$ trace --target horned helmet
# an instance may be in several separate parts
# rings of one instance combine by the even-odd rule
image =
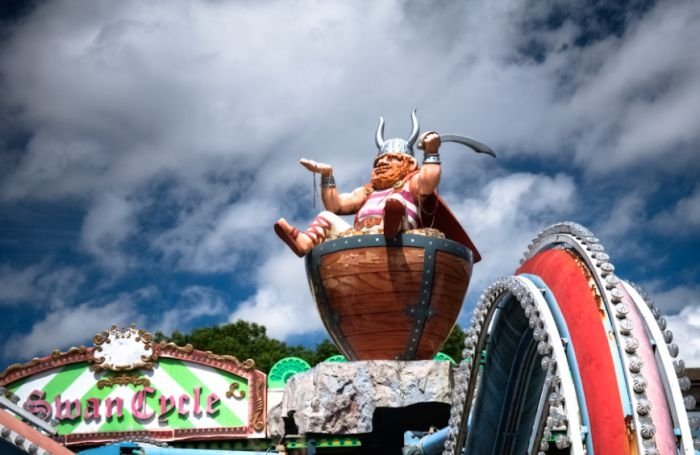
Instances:
[[[416,110],[414,109],[411,114],[412,120],[412,130],[408,139],[395,138],[384,140],[384,127],[385,125],[384,118],[380,116],[379,124],[376,133],[375,140],[378,150],[376,161],[383,155],[387,153],[402,153],[414,157],[413,146],[419,135],[420,129],[418,120],[416,114]]]

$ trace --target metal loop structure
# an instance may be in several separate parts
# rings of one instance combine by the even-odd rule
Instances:
[[[617,277],[609,256],[597,238],[587,229],[575,223],[565,222],[548,227],[535,238],[527,250],[516,275],[500,278],[484,291],[475,308],[470,327],[466,330],[465,349],[456,376],[449,424],[443,455],[477,453],[520,454],[568,453],[573,454],[694,454],[693,442],[686,410],[695,408],[683,362],[672,359],[678,355],[678,348],[658,309],[643,291]]]

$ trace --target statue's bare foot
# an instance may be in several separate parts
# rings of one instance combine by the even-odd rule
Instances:
[[[386,239],[394,239],[398,234],[402,226],[406,210],[404,204],[398,200],[390,198],[386,201],[384,211],[384,235]]]
[[[281,218],[275,223],[274,228],[276,233],[292,250],[297,256],[302,257],[304,256],[313,248],[314,244],[311,238],[305,233],[290,225],[285,219]]]

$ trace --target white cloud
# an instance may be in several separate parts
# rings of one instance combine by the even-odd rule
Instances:
[[[292,335],[306,334],[323,330],[323,325],[310,293],[305,274],[304,261],[295,256],[285,245],[283,250],[271,256],[258,271],[256,280],[257,290],[253,296],[241,303],[229,317],[229,321],[244,320],[264,325],[267,329],[267,333],[273,338],[284,339]]]
[[[169,334],[176,330],[183,331],[190,327],[193,322],[200,318],[210,316],[221,316],[225,315],[227,308],[225,296],[217,290],[201,286],[191,286],[184,289],[182,293],[182,299],[175,307],[168,310],[158,317],[156,322],[151,329],[160,331],[166,334]]]
[[[629,236],[633,231],[637,230],[645,219],[646,214],[645,199],[644,195],[637,192],[633,192],[624,195],[615,201],[605,201],[604,203],[611,202],[608,218],[602,222],[600,226],[596,229],[596,235],[609,241],[613,239],[617,240],[621,240]]]
[[[672,208],[663,211],[659,213],[651,220],[652,226],[661,231],[670,235],[684,234],[697,235],[700,231],[700,185],[690,195],[679,200]]]
[[[269,249],[268,243],[272,232],[272,226],[279,213],[276,207],[276,202],[258,198],[250,199],[234,204],[228,204],[225,198],[228,193],[223,188],[220,194],[211,193],[211,197],[203,200],[185,211],[172,229],[160,233],[153,241],[153,246],[165,255],[167,261],[175,263],[178,268],[203,272],[217,272],[233,270],[237,266],[244,255],[264,255]]]
[[[479,3],[430,9],[393,2],[351,4],[206,2],[194,5],[175,1],[164,5],[136,2],[98,3],[88,8],[69,3],[44,4],[18,28],[0,58],[7,86],[5,105],[22,107],[20,121],[35,132],[24,156],[5,181],[0,192],[5,198],[83,196],[104,185],[126,194],[166,170],[187,180],[203,178],[209,171],[228,166],[234,175],[274,164],[288,168],[293,159],[310,152],[322,159],[348,164],[360,151],[372,153],[372,131],[379,113],[388,118],[388,134],[406,134],[402,122],[410,108],[418,105],[429,127],[462,132],[479,137],[507,153],[541,154],[559,159],[575,150],[579,166],[584,170],[611,171],[664,157],[664,166],[689,165],[689,156],[681,148],[700,139],[692,119],[699,117],[696,86],[700,79],[700,59],[692,58],[699,40],[692,20],[699,7],[692,0],[659,5],[620,38],[614,36],[584,49],[572,44],[579,30],[571,22],[551,31],[523,30],[522,25],[543,12],[519,2]],[[544,42],[547,53],[541,63],[535,63],[518,52],[528,37]]]
[[[472,295],[476,295],[499,276],[513,275],[529,243],[541,229],[556,222],[563,221],[575,211],[577,202],[576,197],[576,185],[569,176],[561,175],[552,176],[524,173],[517,173],[493,179],[478,193],[455,204],[450,204],[450,208],[462,222],[483,258],[481,262],[475,264],[470,290]],[[455,200],[454,196],[448,195],[447,200]]]
[[[688,368],[696,368],[700,367],[700,301],[696,300],[696,302],[685,307],[676,315],[666,316],[668,327],[674,334],[674,342],[678,344],[680,353],[679,358],[683,359]]]
[[[89,342],[96,333],[113,325],[127,326],[132,323],[143,325],[144,317],[139,313],[137,302],[141,299],[146,298],[154,292],[152,288],[145,288],[129,294],[122,295],[108,303],[96,302],[90,302],[70,307],[65,307],[46,313],[45,317],[34,324],[28,334],[13,334],[7,339],[3,353],[4,358],[29,358],[36,355],[47,355],[54,349],[64,350],[72,346]]]
[[[639,261],[648,265],[661,263],[665,258],[652,248],[640,248],[638,243],[630,239],[636,239],[648,233],[649,226],[647,208],[650,195],[654,190],[653,185],[647,187],[635,189],[623,194],[619,194],[615,197],[601,198],[597,207],[591,209],[598,213],[592,217],[596,222],[593,226],[589,226],[605,247],[612,260],[616,265],[621,260],[632,261]]]
[[[135,210],[133,204],[125,198],[108,192],[98,198],[88,212],[84,220],[81,235],[81,243],[84,249],[95,257],[101,265],[114,269],[121,269],[129,265],[129,258],[120,250],[124,243],[136,229]]]
[[[692,284],[683,284],[670,288],[664,289],[664,284],[662,280],[656,280],[643,283],[642,287],[646,292],[649,300],[653,302],[659,309],[661,314],[667,321],[667,327],[673,334],[674,343],[678,344],[680,351],[679,358],[683,359],[688,367],[700,367],[700,285]]]
[[[0,305],[12,305],[28,304],[34,307],[43,307],[58,308],[69,305],[81,286],[85,281],[85,277],[78,269],[71,267],[60,267],[47,261],[20,269],[16,269],[9,266],[0,266]]]
[[[0,270],[0,303],[9,304],[32,299],[36,296],[35,289],[33,285],[39,274],[43,268],[41,265],[37,264],[18,270],[4,265]]]
[[[572,44],[580,30],[571,20],[556,30],[527,30],[521,24],[546,15],[547,7],[530,8],[521,2],[457,4],[434,10],[396,1],[350,5],[329,2],[306,7],[282,2],[259,4],[231,2],[188,3],[175,1],[166,6],[136,2],[96,3],[88,8],[69,3],[43,4],[17,29],[0,56],[6,86],[4,106],[20,107],[18,121],[33,133],[25,151],[0,187],[4,199],[79,197],[91,206],[83,226],[82,245],[106,267],[123,268],[134,260],[123,248],[130,235],[143,226],[140,218],[149,219],[148,207],[136,204],[164,174],[172,179],[179,197],[198,202],[178,205],[177,224],[148,237],[151,247],[182,269],[217,272],[235,267],[249,245],[266,245],[261,229],[275,219],[280,196],[288,199],[310,177],[295,163],[301,155],[334,163],[342,187],[363,183],[373,152],[372,136],[378,114],[387,117],[387,135],[407,134],[409,108],[418,106],[424,127],[472,135],[492,145],[506,161],[512,153],[540,154],[569,165],[574,152],[581,171],[615,171],[663,157],[663,167],[688,165],[679,143],[697,142],[695,88],[700,80],[699,60],[686,55],[698,38],[691,18],[697,2],[683,1],[656,7],[620,37],[613,36],[583,49]],[[527,37],[544,43],[544,59],[537,63],[518,52]],[[501,163],[477,161],[466,163],[470,176]],[[666,121],[656,121],[656,108]],[[415,71],[394,70],[415,66]]]
[[[644,283],[644,288],[648,291],[649,295],[664,314],[675,314],[684,308],[696,305],[700,305],[700,285],[694,284],[678,285],[677,283],[674,287],[668,288],[664,288],[662,282],[657,280],[652,282]]]
[[[647,162],[657,162],[660,168],[679,168],[692,162],[693,147],[688,148],[688,144],[697,143],[700,138],[698,129],[692,126],[693,119],[700,115],[700,101],[695,88],[700,80],[700,61],[696,57],[700,38],[696,32],[695,20],[700,10],[697,3],[680,1],[672,4],[659,4],[639,22],[631,25],[629,31],[620,39],[612,37],[586,51],[592,55],[597,64],[577,77],[583,81],[571,99],[571,108],[578,113],[583,134],[577,148],[577,159],[598,171],[609,171]]]

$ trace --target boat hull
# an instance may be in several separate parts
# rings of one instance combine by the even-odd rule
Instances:
[[[309,284],[321,317],[330,335],[342,353],[350,360],[406,359],[430,359],[439,351],[453,328],[459,314],[472,272],[473,253],[463,245],[453,241],[420,235],[402,234],[396,240],[388,241],[381,235],[354,236],[326,242],[318,246],[307,256],[306,263]]]

